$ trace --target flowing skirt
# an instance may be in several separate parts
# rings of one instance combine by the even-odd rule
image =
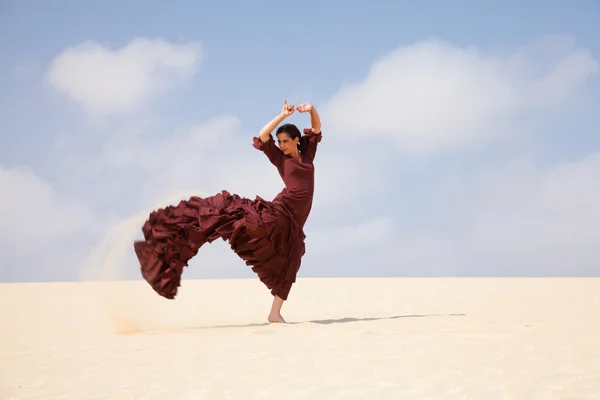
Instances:
[[[142,228],[145,241],[134,241],[134,249],[140,263],[142,276],[158,294],[168,299],[174,299],[177,293],[184,267],[188,266],[189,260],[196,255],[202,246],[219,238],[229,242],[231,248],[256,274],[272,293],[286,300],[300,266],[300,260],[304,252],[303,236],[294,222],[292,213],[281,205],[264,200],[258,196],[253,200],[223,191],[221,193],[205,198],[194,196],[181,202],[176,206],[169,206],[152,212]]]

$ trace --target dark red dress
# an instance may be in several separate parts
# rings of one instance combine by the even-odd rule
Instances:
[[[305,252],[303,228],[312,207],[314,187],[314,159],[321,134],[314,134],[311,129],[304,129],[304,135],[308,140],[308,147],[301,155],[301,161],[285,155],[276,145],[272,136],[264,144],[258,137],[254,137],[253,146],[263,152],[277,169],[286,187],[271,201],[267,201],[258,196],[252,200],[225,191],[206,198],[194,196],[175,205],[151,212],[142,229],[145,240],[134,242],[134,249],[140,263],[142,276],[159,295],[172,300],[177,293],[183,269],[191,258],[195,256],[202,245],[220,238],[227,241],[235,253],[253,270],[272,293],[286,300],[301,264],[301,259]]]

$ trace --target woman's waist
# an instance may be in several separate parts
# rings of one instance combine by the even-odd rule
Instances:
[[[303,186],[287,186],[278,194],[280,195],[293,197],[298,198],[308,198],[313,196],[314,192],[314,188],[311,184],[311,186],[301,185]]]

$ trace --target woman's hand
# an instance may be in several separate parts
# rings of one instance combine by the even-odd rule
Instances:
[[[312,104],[308,103],[303,103],[296,107],[296,109],[297,111],[302,113],[306,112],[310,112],[313,108]]]
[[[311,103],[302,103],[295,108],[300,112],[303,113],[309,112],[311,119],[311,128],[314,134],[321,134],[321,123],[320,118],[318,113]]]
[[[284,120],[290,115],[294,113],[295,109],[293,104],[287,104],[287,100],[284,100],[282,111],[262,128],[259,133],[259,136],[262,142],[266,142],[270,139],[272,131]]]
[[[295,109],[293,104],[287,104],[287,100],[284,100],[284,102],[282,110],[282,115],[286,117],[294,113]]]

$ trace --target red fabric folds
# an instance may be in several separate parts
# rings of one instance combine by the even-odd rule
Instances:
[[[285,184],[284,188],[273,201],[267,201],[258,196],[253,200],[225,191],[205,198],[194,196],[180,202],[175,206],[170,206],[153,211],[142,228],[144,240],[134,241],[134,249],[140,264],[142,276],[158,294],[168,299],[175,299],[184,269],[204,244],[220,239],[227,241],[232,249],[256,274],[272,293],[286,300],[293,284],[305,251],[303,226],[307,219],[312,205],[314,182],[314,170],[313,161],[321,135],[304,130],[310,144],[301,161],[285,156],[275,144],[272,137],[266,143],[254,137],[253,147],[264,152],[277,169]]]

